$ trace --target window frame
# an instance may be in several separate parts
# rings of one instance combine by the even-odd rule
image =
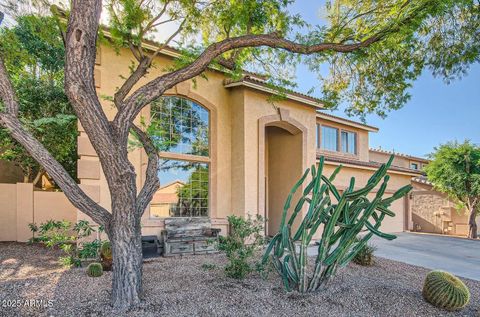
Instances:
[[[198,216],[204,218],[211,218],[212,198],[212,165],[212,148],[212,129],[213,113],[211,109],[203,104],[193,99],[180,95],[165,95],[158,98],[177,98],[185,100],[196,104],[208,112],[208,156],[204,156],[198,155],[164,151],[158,151],[159,159],[164,159],[184,161],[188,162],[197,163],[204,163],[208,165],[208,195],[207,216]],[[150,207],[149,212],[148,218],[151,220],[163,220],[170,217],[152,217],[150,213]],[[148,108],[150,121],[152,117],[151,108]],[[189,217],[174,217],[177,218],[191,218]]]
[[[357,131],[352,130],[334,126],[333,125],[323,124],[319,122],[316,123],[317,129],[316,128],[317,136],[317,151],[329,153],[336,155],[343,155],[351,157],[358,157],[359,153],[359,146],[358,148],[359,140],[359,135]],[[332,128],[337,130],[337,151],[322,148],[322,127]],[[353,133],[355,137],[355,153],[345,152],[342,149],[342,132]]]
[[[410,169],[417,170],[419,170],[420,166],[419,163],[415,162],[410,162]],[[415,168],[413,168],[413,165],[415,165]]]
[[[340,147],[341,153],[343,153],[347,155],[355,155],[355,157],[358,153],[358,133],[354,131],[343,129],[341,129],[340,134]],[[354,135],[354,153],[348,152],[348,134],[350,133]],[[342,140],[342,133],[346,133],[347,135],[347,151],[343,151],[342,147],[343,145]]]
[[[340,148],[338,147],[340,146],[339,139],[339,133],[340,129],[336,127],[327,125],[324,125],[320,124],[319,127],[320,125],[318,132],[319,137],[318,138],[318,142],[319,148],[320,150],[334,153],[338,153]],[[322,147],[323,143],[322,145],[323,132],[322,129],[323,127],[333,129],[337,130],[336,131],[336,150],[327,149]]]

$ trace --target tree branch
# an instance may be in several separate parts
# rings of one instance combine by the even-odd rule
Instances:
[[[29,153],[44,168],[60,187],[73,205],[84,212],[96,222],[100,224],[107,225],[112,215],[106,210],[100,206],[84,193],[60,163],[46,150],[44,146],[27,131],[23,127],[18,117],[18,113],[19,105],[15,98],[15,94],[13,88],[9,79],[2,59],[0,57],[0,97],[6,105],[5,111],[0,112],[0,122],[2,126],[8,129],[13,138],[19,142]]]
[[[160,187],[160,183],[157,174],[159,165],[158,162],[159,158],[157,150],[150,138],[145,132],[135,125],[132,125],[132,129],[142,144],[148,156],[148,160],[146,172],[146,176],[144,184],[140,192],[137,196],[137,213],[142,216],[146,208],[150,202],[154,194],[158,189]]]
[[[361,42],[349,44],[329,43],[324,43],[313,45],[305,45],[283,38],[279,37],[275,34],[247,35],[227,39],[211,45],[193,62],[189,65],[176,71],[160,76],[146,84],[133,93],[125,102],[125,106],[117,114],[113,122],[119,132],[119,136],[122,140],[126,140],[131,123],[143,107],[159,97],[167,90],[179,83],[197,76],[206,70],[209,65],[215,58],[228,51],[241,48],[266,46],[306,55],[327,51],[332,51],[346,53],[354,51],[368,46],[382,39],[384,35],[383,33],[378,33]]]
[[[153,54],[148,57],[144,56],[144,55],[136,57],[139,62],[135,70],[127,79],[120,88],[114,95],[114,102],[119,109],[123,108],[123,102],[125,98],[131,90],[136,83],[146,74],[152,63],[154,58],[181,32],[186,21],[185,18],[175,32],[171,34],[171,35],[163,44],[159,46]],[[130,43],[130,47],[135,56],[132,45]]]
[[[2,59],[0,57],[0,95],[5,105],[5,112],[9,113],[17,117],[19,109],[19,105],[16,99],[16,95],[14,94],[14,90],[12,85],[9,79],[8,80],[7,72]]]

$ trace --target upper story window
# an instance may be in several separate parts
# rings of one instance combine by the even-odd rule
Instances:
[[[410,166],[411,169],[418,170],[419,168],[418,163],[411,163]]]
[[[150,217],[154,218],[177,217],[205,217],[209,215],[210,145],[209,131],[210,119],[209,111],[200,105],[190,100],[178,97],[162,97],[151,104],[151,122],[147,129],[159,152],[161,158],[158,173],[161,188],[155,193],[150,205]]]
[[[320,147],[325,150],[334,151],[338,151],[338,129],[336,128],[325,126],[321,126],[321,142]]]
[[[174,97],[164,97],[154,101],[151,105],[151,123],[148,129],[149,134],[157,145],[158,151],[203,156],[209,156],[209,144],[208,140],[209,132],[209,111],[193,101],[182,98]]]
[[[352,154],[357,155],[357,133],[319,124],[317,124],[317,148],[324,150]]]
[[[356,133],[354,132],[342,131],[341,134],[341,140],[342,152],[346,153],[355,154],[357,153],[356,144]]]

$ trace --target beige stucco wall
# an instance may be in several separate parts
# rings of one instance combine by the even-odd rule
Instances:
[[[226,89],[223,85],[224,75],[215,71],[207,71],[208,80],[198,78],[195,84],[191,81],[180,84],[168,91],[167,95],[178,95],[192,100],[204,106],[210,113],[210,215],[213,225],[222,229],[224,235],[227,230],[226,216],[233,214],[243,216],[249,214],[259,214],[264,216],[268,206],[270,213],[277,212],[282,207],[295,175],[300,176],[303,170],[316,163],[317,150],[316,143],[316,126],[317,122],[357,133],[357,155],[352,158],[367,162],[371,159],[368,147],[368,131],[358,128],[316,117],[315,108],[305,104],[287,99],[271,103],[266,93],[241,86]],[[78,173],[81,185],[95,201],[99,202],[105,209],[110,209],[110,194],[96,154],[81,126],[79,126],[80,134],[78,141],[79,156]],[[112,96],[123,81],[120,76],[127,76],[133,58],[128,50],[120,50],[120,55],[106,45],[100,48],[100,62],[96,67],[96,81],[97,91],[100,96]],[[270,126],[280,127],[292,134],[295,145],[293,151],[277,151],[278,157],[268,156],[268,134],[265,129]],[[357,185],[363,185],[375,170],[370,168],[350,166],[345,168],[337,177],[336,184],[340,187],[347,187],[351,176],[357,177]],[[404,229],[406,203],[402,199],[391,207],[398,214],[395,218],[385,220],[383,230],[387,232],[398,232]],[[143,182],[146,163],[146,156],[143,150],[135,149],[128,155],[138,174],[137,186],[140,189]],[[142,229],[144,234],[159,234],[163,226],[163,219],[152,219],[147,208],[142,220]],[[161,74],[172,61],[169,57],[161,56],[156,59],[156,65],[140,84],[152,79]],[[388,191],[389,195],[400,187],[410,183],[410,175],[392,173]],[[290,176],[285,179],[276,181],[275,186],[269,189],[265,182],[265,178],[270,170],[285,170]],[[113,118],[115,110],[110,101],[102,100],[102,104],[109,118]],[[148,106],[141,114],[148,123],[149,117]],[[326,164],[325,173],[332,172],[336,166]],[[279,193],[277,199],[272,200],[272,192]],[[78,213],[78,219],[87,219],[83,214]]]
[[[16,241],[17,228],[16,223],[16,194],[17,192],[15,184],[0,184],[0,241]]]
[[[176,95],[188,98],[202,105],[210,111],[210,143],[211,147],[210,162],[210,214],[213,224],[226,232],[226,217],[231,214],[244,215],[248,213],[253,214],[264,212],[259,210],[259,132],[259,121],[261,117],[278,114],[278,108],[287,109],[290,117],[312,132],[306,136],[305,150],[308,152],[303,165],[307,166],[315,163],[315,110],[310,106],[288,100],[277,102],[273,105],[267,100],[270,95],[241,87],[227,89],[223,87],[224,75],[214,71],[207,71],[208,80],[198,78],[195,84],[191,81],[180,84],[168,91],[166,95]],[[100,48],[100,62],[96,67],[96,85],[99,96],[112,96],[122,83],[121,75],[126,77],[129,73],[129,66],[133,58],[128,50],[120,50],[120,55],[107,45]],[[107,185],[95,152],[80,125],[78,173],[82,186],[88,186],[91,193],[97,196],[100,204],[110,210],[110,197]],[[137,171],[137,187],[141,189],[146,162],[146,156],[143,150],[137,149],[128,154]],[[151,219],[147,209],[142,222],[143,234],[159,234],[163,224],[162,219]],[[161,56],[156,59],[156,67],[138,84],[142,84],[161,74],[172,61],[169,57]],[[109,118],[113,118],[115,110],[110,101],[102,100],[102,104]],[[149,113],[148,106],[141,114],[148,123]],[[78,219],[86,219],[84,215],[79,212]]]
[[[268,185],[266,195],[266,206],[265,217],[268,221],[266,231],[270,235],[277,233],[280,223],[286,198],[294,185],[303,174],[302,157],[302,134],[291,135],[289,132],[277,127],[267,127],[266,140],[265,178]],[[294,202],[300,198],[300,190],[294,198]],[[288,217],[292,214],[293,209],[289,209]]]
[[[32,235],[28,225],[32,223],[40,224],[49,220],[65,220],[73,222],[77,221],[77,212],[75,207],[70,203],[62,192],[52,192],[34,191],[32,183],[18,183],[16,184],[0,184],[0,241],[13,241],[26,242]]]

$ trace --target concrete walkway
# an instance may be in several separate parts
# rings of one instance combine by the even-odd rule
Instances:
[[[390,241],[376,237],[371,239],[371,243],[377,247],[375,255],[386,258],[432,269],[439,269],[444,270],[456,275],[480,281],[480,240],[476,241],[458,238],[443,236],[421,234],[409,233],[399,233],[397,239]],[[308,253],[311,255],[316,254],[316,248],[310,247]]]

